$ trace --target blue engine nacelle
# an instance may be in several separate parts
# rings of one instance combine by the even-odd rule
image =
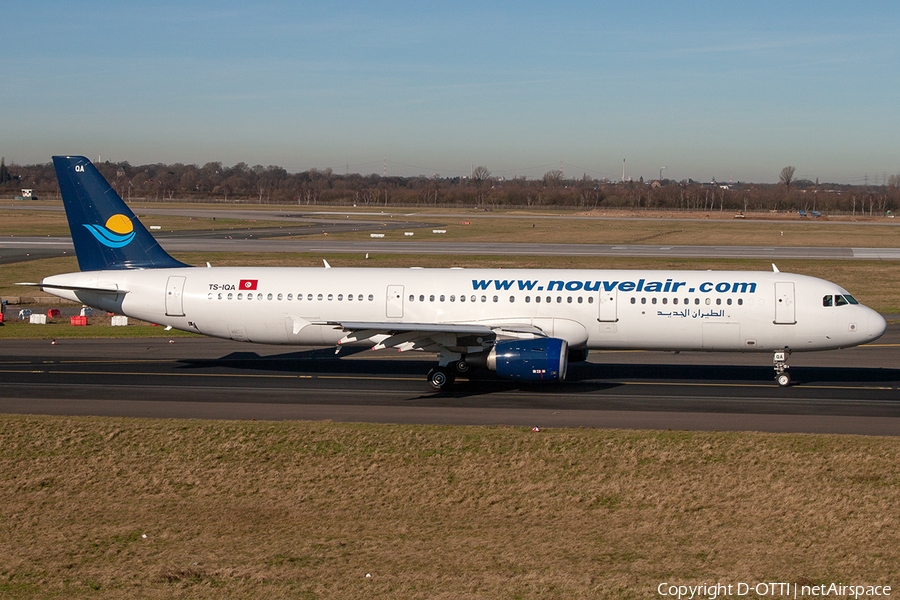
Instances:
[[[497,342],[487,356],[487,368],[496,372],[502,378],[536,381],[555,381],[565,379],[567,369],[568,345],[565,340],[554,338],[536,338],[538,339],[503,341]]]

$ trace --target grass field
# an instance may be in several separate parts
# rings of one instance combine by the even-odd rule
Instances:
[[[900,440],[849,436],[621,431],[580,429],[532,431],[518,428],[138,420],[134,419],[2,416],[0,422],[0,592],[3,598],[448,598],[651,598],[659,583],[832,582],[897,585],[900,574]]]

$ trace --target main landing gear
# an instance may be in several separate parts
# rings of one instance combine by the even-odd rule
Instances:
[[[430,370],[427,377],[430,385],[436,390],[442,390],[447,388],[452,385],[455,380],[455,374],[452,370],[445,366],[439,366]]]
[[[791,378],[787,371],[788,367],[786,364],[791,352],[789,348],[785,348],[785,349],[774,352],[773,360],[775,372],[776,372],[775,379],[779,386],[784,387],[790,386]]]
[[[470,371],[472,367],[466,361],[464,357],[457,355],[456,359],[444,361],[445,357],[442,355],[440,365],[430,370],[427,377],[430,385],[436,390],[442,390],[446,389],[454,383],[457,375],[466,373]]]

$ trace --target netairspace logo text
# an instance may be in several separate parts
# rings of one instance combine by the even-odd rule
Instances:
[[[679,585],[663,582],[656,587],[659,596],[684,600],[699,599],[718,600],[745,597],[751,594],[757,597],[786,598],[812,598],[829,597],[852,598],[852,599],[890,597],[892,589],[890,586],[876,585],[847,585],[837,583],[814,585],[780,582],[721,584]]]

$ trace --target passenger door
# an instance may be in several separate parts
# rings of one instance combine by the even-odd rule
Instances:
[[[794,282],[775,282],[775,324],[796,324],[795,312],[794,287]]]
[[[166,316],[184,316],[183,305],[183,290],[186,278],[185,276],[169,276],[166,288]]]

